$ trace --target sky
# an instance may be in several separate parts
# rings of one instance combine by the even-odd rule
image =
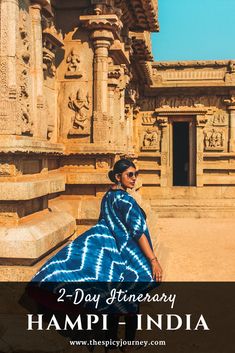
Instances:
[[[235,0],[158,0],[159,12],[160,33],[152,33],[152,44],[154,60],[158,61],[193,60],[212,60],[235,59]]]

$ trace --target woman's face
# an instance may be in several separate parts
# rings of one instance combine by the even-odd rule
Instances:
[[[129,168],[125,170],[125,171],[120,174],[116,174],[116,176],[117,180],[121,182],[121,183],[124,188],[128,188],[133,189],[133,188],[135,185],[136,180],[138,172],[135,171],[137,170],[133,167],[129,167]]]

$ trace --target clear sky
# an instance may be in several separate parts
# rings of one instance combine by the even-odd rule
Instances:
[[[160,32],[152,34],[152,40],[154,59],[155,61],[194,60],[210,60],[235,59],[235,0],[158,0],[159,8],[159,12]]]

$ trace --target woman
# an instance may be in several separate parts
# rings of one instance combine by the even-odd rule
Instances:
[[[140,282],[161,281],[162,277],[162,270],[158,260],[154,253],[149,233],[146,222],[146,217],[145,213],[132,196],[127,192],[127,188],[133,189],[138,175],[138,172],[133,162],[127,159],[121,159],[115,163],[113,170],[108,173],[110,180],[115,184],[104,194],[101,204],[101,209],[98,223],[85,232],[61,250],[47,262],[44,265],[31,280],[37,282],[64,282],[68,281],[85,282],[123,282]]]
[[[40,287],[50,289],[50,282],[54,283],[53,290],[57,286],[57,282],[69,282],[65,285],[71,286],[77,282],[125,282],[138,282],[140,284],[139,288],[141,292],[146,290],[149,285],[143,286],[142,282],[150,282],[161,281],[162,277],[162,269],[153,251],[152,244],[146,222],[146,217],[145,213],[132,196],[127,192],[127,188],[133,189],[138,175],[136,168],[133,162],[127,159],[121,159],[115,163],[113,170],[108,173],[110,180],[115,184],[104,194],[101,204],[101,209],[98,223],[77,238],[61,250],[47,262],[44,265],[33,278],[31,283],[39,284]],[[108,321],[108,331],[105,338],[116,340],[118,331],[119,314],[125,312],[125,320],[126,324],[125,335],[125,339],[131,341],[135,338],[137,323],[135,314],[138,310],[138,305],[127,304],[128,310],[124,304],[116,303],[117,314],[109,310]],[[116,347],[111,345],[107,348],[111,349]],[[134,287],[136,293],[137,287]],[[41,293],[38,298],[41,299]],[[48,301],[48,295],[45,300]]]

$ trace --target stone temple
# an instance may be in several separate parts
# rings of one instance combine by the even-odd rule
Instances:
[[[51,253],[96,222],[101,198],[110,185],[107,172],[120,157],[132,158],[141,172],[134,194],[152,214],[151,223],[156,224],[156,217],[182,217],[186,214],[196,217],[234,216],[235,210],[235,60],[208,61],[154,62],[151,47],[151,32],[159,32],[157,0],[0,0],[0,223],[0,247],[1,279],[23,280],[28,279]]]

